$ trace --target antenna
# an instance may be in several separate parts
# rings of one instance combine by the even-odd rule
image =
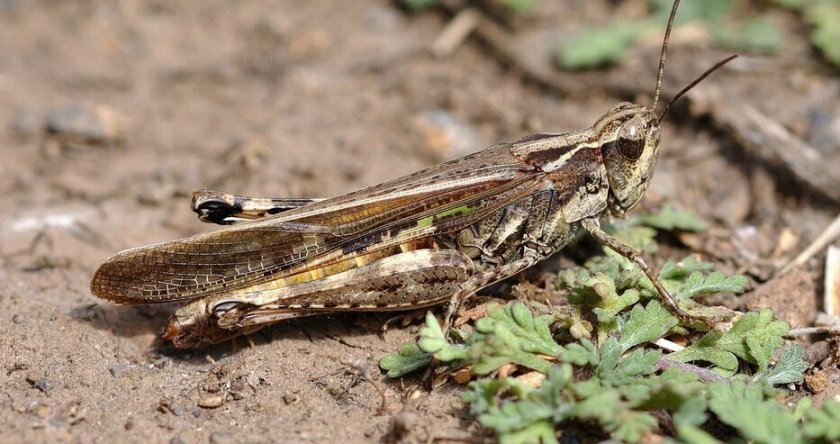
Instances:
[[[660,56],[658,72],[656,79],[655,93],[653,103],[651,108],[654,112],[659,99],[663,75],[664,74],[665,62],[671,31],[680,0],[675,0],[671,10],[666,29]]]
[[[680,91],[668,102],[658,120],[658,124],[662,121],[669,111],[674,103],[685,94],[694,87],[715,71],[734,59],[739,56],[737,54],[733,54],[717,63],[708,69]]]

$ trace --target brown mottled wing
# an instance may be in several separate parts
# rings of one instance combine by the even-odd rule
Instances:
[[[425,236],[453,231],[469,225],[489,213],[544,186],[542,175],[510,154],[509,145],[498,145],[489,149],[366,189],[329,199],[262,219],[186,238],[123,251],[106,260],[97,271],[91,283],[91,292],[97,296],[120,303],[142,303],[184,300],[245,287],[281,277],[313,260],[339,248],[349,248],[381,233],[399,233],[404,228],[416,225],[418,220],[454,208],[470,204],[475,210],[464,216],[451,217],[418,235]]]

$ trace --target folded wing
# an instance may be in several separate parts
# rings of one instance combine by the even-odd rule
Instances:
[[[318,202],[249,223],[238,224],[216,231],[120,252],[105,261],[97,271],[91,283],[93,295],[119,303],[142,303],[184,300],[242,288],[301,272],[314,260],[345,250],[351,251],[354,245],[371,244],[365,240],[386,234],[392,238],[391,244],[458,230],[471,224],[493,211],[544,186],[543,176],[512,156],[508,145],[499,145],[486,150],[366,189]],[[441,213],[448,216],[439,223],[430,223]],[[464,213],[452,210],[469,207]]]

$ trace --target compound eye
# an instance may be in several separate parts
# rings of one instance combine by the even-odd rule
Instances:
[[[632,124],[626,126],[619,131],[617,145],[619,153],[624,157],[631,160],[635,160],[640,158],[644,150],[646,142],[646,133],[645,128],[637,125]]]

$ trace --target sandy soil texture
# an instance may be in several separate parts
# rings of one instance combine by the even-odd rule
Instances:
[[[379,332],[388,315],[368,314],[315,317],[283,323],[254,335],[197,351],[175,351],[156,338],[173,306],[115,306],[92,297],[87,285],[98,264],[115,251],[215,229],[198,221],[188,208],[192,190],[210,188],[249,195],[329,197],[370,185],[488,146],[538,132],[557,132],[587,127],[619,100],[650,101],[660,34],[640,44],[626,64],[586,74],[567,74],[574,82],[562,94],[533,80],[486,43],[471,38],[447,58],[434,58],[429,48],[451,18],[441,10],[412,15],[388,1],[171,2],[158,0],[127,2],[0,1],[0,186],[5,210],[0,213],[0,424],[4,442],[322,442],[421,441],[492,436],[475,424],[456,396],[459,387],[451,383],[421,399],[405,400],[401,394],[417,380],[387,381],[376,365],[379,358],[416,336],[417,324]],[[729,305],[770,306],[797,327],[811,325],[819,308],[823,274],[820,256],[781,279],[772,273],[817,236],[837,213],[837,202],[804,184],[770,157],[745,148],[698,95],[679,106],[665,124],[659,169],[642,207],[655,208],[667,202],[693,211],[714,224],[710,232],[666,240],[654,264],[696,250],[726,270],[748,273],[753,291]],[[737,101],[751,103],[817,148],[827,163],[838,164],[838,82],[814,58],[804,38],[790,41],[782,57],[747,57],[736,67],[721,71],[709,82]],[[612,2],[571,1],[563,7],[548,1],[533,18],[510,22],[519,53],[548,60],[549,38],[567,38],[587,23],[606,23]],[[671,92],[721,57],[699,37],[687,32],[675,36],[666,82]],[[822,382],[816,397],[838,394],[835,365],[815,369]],[[550,273],[581,254],[551,260],[539,270]],[[822,342],[826,360],[837,344]],[[383,389],[387,409],[380,411],[379,387]],[[360,369],[376,382],[358,382]],[[493,296],[509,296],[504,287]]]

